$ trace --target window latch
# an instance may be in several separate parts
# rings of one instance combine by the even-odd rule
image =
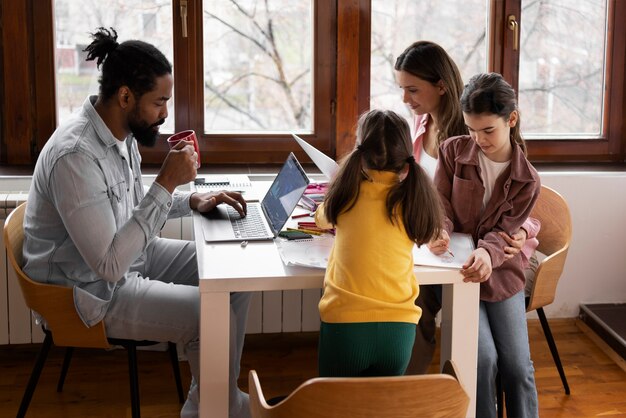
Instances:
[[[180,10],[182,29],[182,36],[183,38],[187,38],[187,14],[188,0],[180,0]]]
[[[517,20],[515,15],[512,14],[507,17],[507,25],[508,29],[514,32],[513,50],[517,52],[519,45],[519,24]]]

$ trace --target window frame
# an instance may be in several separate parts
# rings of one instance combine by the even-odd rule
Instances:
[[[0,147],[0,165],[34,165],[39,152],[56,127],[53,14],[53,1],[25,0],[19,2],[3,1],[0,10],[2,44],[0,50],[2,57],[2,113]],[[327,31],[316,31],[315,71],[315,87],[323,87],[324,112],[315,109],[313,126],[317,135],[305,136],[311,143],[329,155],[339,158],[349,152],[354,143],[354,128],[358,115],[369,108],[370,43],[371,9],[370,0],[329,0],[328,7],[321,8],[315,0],[315,22],[325,18]],[[626,1],[608,0],[608,16],[606,77],[603,130],[602,138],[578,139],[549,139],[528,141],[529,157],[532,162],[573,163],[578,164],[611,163],[625,164],[626,154],[626,86],[624,69],[626,65],[626,27],[617,23],[626,21]],[[288,151],[294,151],[305,161],[309,161],[287,135],[269,135],[259,142],[258,135],[201,135],[202,160],[211,163],[257,164],[282,162]],[[181,67],[177,66],[175,83],[176,99],[175,130],[190,128],[202,132],[201,121],[190,116],[189,109],[203,109],[201,89],[193,89],[202,76],[202,38],[181,38],[180,0],[173,0],[173,11],[175,66],[182,60],[188,62],[186,75],[181,77]],[[512,35],[506,28],[506,16],[516,13],[522,26],[521,0],[489,0],[489,70],[500,72],[517,88],[517,70],[519,66],[519,55],[512,50]],[[142,150],[145,165],[160,165],[167,151],[163,140],[156,148]],[[202,25],[201,1],[188,1],[189,16],[195,16],[188,23],[189,33],[196,33]],[[326,78],[317,79],[322,72]]]
[[[298,157],[307,160],[304,153],[287,133],[274,134],[252,133],[215,134],[204,133],[203,42],[203,16],[202,1],[188,1],[187,6],[187,38],[182,37],[181,0],[172,0],[174,66],[175,115],[170,115],[174,120],[175,131],[194,129],[198,136],[202,161],[211,164],[282,163],[289,152],[295,152]],[[301,136],[319,149],[330,155],[335,155],[334,136],[334,115],[336,44],[336,0],[327,0],[324,8],[313,0],[313,89],[314,103],[312,126],[313,133]],[[29,155],[24,161],[35,160],[37,155],[56,127],[57,123],[55,88],[54,44],[54,21],[53,0],[43,1],[27,0],[24,4],[24,13],[32,13],[34,24],[28,25],[33,45],[33,61],[28,63],[30,68],[50,68],[50,71],[33,71],[36,84],[33,93],[34,107],[33,123],[36,127],[30,153],[22,146],[15,152],[21,156]],[[165,142],[166,135],[161,135],[156,145],[150,148],[140,147],[143,165],[160,165],[169,149]]]
[[[594,137],[573,139],[569,138],[526,140],[529,159],[533,162],[567,163],[624,162],[625,157],[626,129],[622,121],[624,117],[624,103],[626,96],[624,88],[624,74],[626,51],[626,28],[618,29],[617,22],[626,22],[626,2],[615,0],[608,0],[607,45],[605,75],[604,115],[602,135],[598,138]],[[520,28],[524,24],[521,9],[521,0],[491,0],[491,31],[495,34],[491,37],[489,70],[499,72],[518,90],[519,57],[520,51],[513,51],[513,32],[506,29],[507,16],[514,14],[517,18]]]

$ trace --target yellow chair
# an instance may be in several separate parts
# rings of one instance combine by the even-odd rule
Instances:
[[[401,418],[418,417],[441,418],[456,418],[465,417],[469,403],[469,398],[459,382],[453,362],[446,362],[443,374],[417,375],[390,377],[343,378],[315,378],[308,380],[298,387],[286,398],[274,406],[268,406],[255,370],[249,372],[250,407],[253,418]]]
[[[74,347],[99,348],[107,349],[116,345],[123,346],[128,352],[132,411],[133,418],[140,416],[136,347],[159,344],[157,342],[107,338],[103,321],[90,328],[86,327],[79,317],[74,307],[73,290],[68,287],[41,283],[31,279],[22,271],[23,259],[22,249],[24,239],[23,220],[27,203],[23,203],[10,213],[4,224],[4,241],[7,251],[7,256],[15,271],[27,306],[42,316],[46,322],[43,328],[45,338],[30,377],[17,414],[18,418],[23,417],[26,413],[52,343],[58,346],[67,347],[57,391],[61,392]],[[178,395],[180,403],[184,402],[176,345],[170,342],[168,347],[176,381]]]
[[[543,307],[552,303],[555,297],[557,286],[563,270],[572,236],[572,226],[570,212],[566,201],[560,194],[551,188],[542,185],[539,197],[530,216],[537,219],[541,222],[541,227],[537,237],[539,244],[537,250],[546,256],[538,266],[530,295],[526,300],[526,312],[536,310],[554,361],[558,371],[566,394],[570,394],[569,387],[555,342],[551,332],[550,327],[544,312]],[[498,395],[499,416],[502,417],[502,392],[499,388]]]

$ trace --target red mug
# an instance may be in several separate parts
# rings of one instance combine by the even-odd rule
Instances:
[[[197,161],[196,168],[200,168],[201,163],[200,162],[200,153],[198,141],[194,130],[186,130],[177,133],[169,137],[167,140],[170,149],[174,147],[176,144],[182,140],[188,141],[192,141],[195,151],[197,155]]]

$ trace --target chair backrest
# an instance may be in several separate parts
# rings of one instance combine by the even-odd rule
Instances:
[[[405,417],[456,418],[465,416],[468,408],[469,398],[456,378],[447,374],[418,375],[390,377],[346,378],[314,378],[303,383],[285,399],[276,405],[270,406],[266,403],[256,371],[250,370],[249,377],[250,406],[253,418],[343,418],[348,417],[371,418],[401,418]],[[455,368],[452,364],[447,370]]]
[[[101,348],[109,348],[103,321],[90,328],[85,326],[75,310],[72,288],[42,283],[30,279],[22,270],[23,262],[23,245],[24,237],[23,220],[27,203],[23,203],[9,214],[4,225],[4,243],[7,250],[7,256],[15,272],[27,306],[42,316],[46,323],[46,329],[50,331],[55,345],[60,346]]]
[[[531,216],[541,221],[541,227],[537,237],[539,242],[537,250],[548,256],[539,264],[527,308],[528,312],[544,306],[553,302],[555,295],[558,281],[561,276],[570,244],[572,233],[571,215],[566,201],[558,192],[546,186],[542,186],[539,197],[533,210]]]

